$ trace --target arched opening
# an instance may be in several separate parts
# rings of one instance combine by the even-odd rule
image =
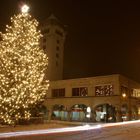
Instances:
[[[127,121],[128,119],[129,114],[128,105],[127,104],[123,104],[121,108],[121,112],[122,116],[121,114],[122,118],[122,121]]]
[[[63,105],[59,105],[57,104],[53,106],[53,109],[51,118],[55,120],[67,120],[67,116],[68,114],[65,106]]]
[[[71,120],[74,121],[85,121],[86,120],[87,110],[87,106],[83,104],[76,104],[72,106],[71,109]],[[88,109],[89,111],[89,108]]]
[[[101,105],[97,105],[95,108],[95,120],[98,122],[116,122],[116,109],[113,105],[109,104],[99,104]]]
[[[48,111],[47,107],[43,104],[41,103],[39,103],[37,104],[31,108],[30,107],[30,111],[31,115],[30,120],[25,120],[23,116],[21,119],[19,119],[18,123],[21,124],[33,124],[40,123],[44,123],[44,121],[48,119]]]
[[[132,114],[131,119],[133,120],[137,120],[138,116],[138,108],[136,106],[132,106],[132,111],[131,109],[132,113],[131,116]]]

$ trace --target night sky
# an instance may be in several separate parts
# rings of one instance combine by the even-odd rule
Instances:
[[[40,22],[44,20],[52,13],[65,25],[67,25],[66,29],[67,31],[67,38],[65,43],[64,66],[64,78],[75,78],[95,76],[99,75],[118,74],[122,74],[131,78],[135,80],[140,81],[140,2],[131,0],[68,0],[25,0],[30,6],[30,13]],[[19,8],[23,1],[17,0],[1,0],[0,17],[0,30],[4,32],[5,25],[9,23],[10,17],[19,12]]]

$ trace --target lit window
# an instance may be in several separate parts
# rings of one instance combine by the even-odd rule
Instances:
[[[125,96],[123,95],[128,96],[129,92],[129,89],[126,87],[125,86],[121,86],[121,95],[123,96]]]
[[[109,96],[113,95],[113,86],[111,85],[104,85],[102,86],[96,86],[95,89],[95,95],[98,96]]]
[[[132,89],[131,92],[131,96],[137,98],[138,97],[139,99],[140,95],[140,89]]]
[[[72,88],[72,96],[87,96],[88,94],[88,88],[86,87],[81,87],[79,88]]]

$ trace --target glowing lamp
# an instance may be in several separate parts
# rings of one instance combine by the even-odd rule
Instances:
[[[126,97],[126,93],[123,93],[122,96],[124,99]]]

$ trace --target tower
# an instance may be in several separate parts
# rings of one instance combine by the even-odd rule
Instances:
[[[46,53],[47,53],[48,57],[48,62],[47,79],[51,81],[59,80],[63,79],[63,65],[64,47],[65,38],[66,34],[65,29],[63,24],[61,24],[59,20],[53,15],[51,15],[41,26],[41,32],[42,30],[43,37],[41,41],[41,45]]]

